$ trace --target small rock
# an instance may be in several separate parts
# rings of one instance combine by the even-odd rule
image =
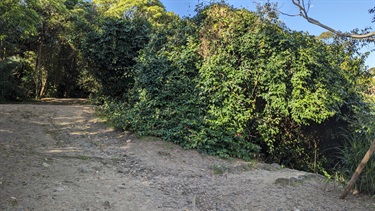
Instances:
[[[133,140],[129,139],[125,141],[127,142],[128,143],[129,143]]]
[[[355,189],[352,194],[353,195],[358,195],[360,193],[358,189]]]
[[[289,178],[280,178],[276,179],[275,184],[278,184],[284,186],[290,185],[293,186],[297,186],[302,184],[303,182],[303,180],[295,178],[296,177],[290,177],[292,178],[287,179]]]
[[[122,185],[118,185],[118,188],[121,189],[126,189],[126,186]]]
[[[278,178],[277,180],[276,178],[275,184],[283,185],[284,186],[289,185],[289,181],[290,183],[289,179],[285,178]]]
[[[60,187],[56,187],[54,190],[54,192],[60,192],[66,190],[64,188]]]
[[[105,201],[103,204],[104,208],[106,209],[110,209],[111,207],[111,206],[109,201]]]
[[[50,164],[49,164],[45,162],[43,162],[42,165],[43,166],[47,168],[50,167]]]
[[[292,177],[289,179],[290,184],[296,184],[300,182],[300,180],[296,179],[298,178]]]
[[[10,197],[10,201],[9,201],[12,206],[16,206],[18,202],[16,197]]]
[[[307,173],[304,175],[300,175],[299,178],[304,180],[308,179],[306,180],[314,180],[312,179],[321,180],[325,180],[325,177],[322,175],[317,174],[313,173]]]
[[[84,166],[80,166],[79,168],[78,166],[78,171],[82,173],[86,173],[90,171],[89,170],[88,168]]]
[[[282,168],[281,167],[280,165],[276,163],[272,163],[271,166],[276,169],[278,170]]]

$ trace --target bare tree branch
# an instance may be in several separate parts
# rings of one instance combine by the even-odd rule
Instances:
[[[286,16],[293,17],[300,16],[300,14],[290,14],[279,11],[279,13]]]
[[[372,32],[364,34],[357,34],[347,33],[343,33],[328,26],[324,24],[313,18],[312,18],[308,15],[308,11],[310,7],[310,2],[308,3],[308,7],[306,8],[304,0],[292,0],[292,3],[296,6],[297,6],[300,12],[300,14],[299,15],[308,21],[308,22],[323,28],[331,32],[340,36],[353,38],[358,39],[366,39],[371,38],[375,36],[375,32]]]

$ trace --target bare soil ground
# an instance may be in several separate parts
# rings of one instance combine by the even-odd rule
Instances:
[[[92,105],[61,105],[67,102],[52,99],[48,103],[32,104],[0,105],[0,210],[35,210],[39,211],[62,210],[188,210],[348,210],[375,210],[375,202],[373,198],[359,194],[350,196],[345,200],[338,199],[343,188],[326,181],[322,176],[258,162],[246,162],[235,159],[225,160],[200,154],[193,150],[185,150],[173,144],[150,137],[141,138],[129,133],[115,131],[96,116]]]

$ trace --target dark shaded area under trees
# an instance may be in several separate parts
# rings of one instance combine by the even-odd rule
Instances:
[[[353,170],[353,165],[357,165],[356,152],[363,150],[359,143],[367,144],[374,136],[374,107],[371,89],[374,85],[373,73],[363,65],[367,55],[359,52],[364,42],[334,35],[317,37],[288,29],[278,18],[277,14],[270,4],[265,5],[256,12],[234,8],[223,3],[216,3],[200,7],[193,18],[182,18],[172,13],[168,13],[159,1],[103,0],[88,2],[80,0],[53,1],[31,0],[4,0],[0,4],[0,101],[11,101],[45,97],[86,97],[92,95],[100,110],[116,127],[143,135],[153,135],[189,148],[195,148],[202,152],[223,157],[236,157],[244,159],[263,157],[268,162],[275,162],[294,168],[328,174],[337,171],[346,178]],[[375,178],[370,176],[368,180],[358,180],[358,187],[369,193],[375,194]],[[374,161],[370,161],[367,176],[375,173]]]

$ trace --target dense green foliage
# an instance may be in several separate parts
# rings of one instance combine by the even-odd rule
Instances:
[[[9,74],[4,78],[13,78],[17,74],[17,83],[2,83],[1,86],[6,87],[7,90],[19,90],[7,95],[2,95],[2,100],[24,99],[33,97],[38,99],[42,97],[50,96],[65,97],[81,97],[86,96],[94,90],[91,88],[87,89],[87,85],[89,81],[90,75],[85,69],[85,64],[82,60],[80,52],[76,49],[74,41],[72,39],[73,35],[74,17],[81,6],[76,0],[57,1],[33,0],[7,0],[0,2],[1,19],[0,20],[1,27],[0,32],[0,60],[2,75]],[[19,65],[7,65],[10,59],[19,63]]]
[[[146,21],[134,19],[105,18],[103,19],[99,19],[98,27],[88,33],[84,40],[83,39],[82,47],[85,57],[90,66],[90,70],[100,82],[103,88],[103,94],[107,96],[116,97],[121,97],[133,84],[133,66],[136,64],[135,59],[138,55],[139,50],[143,48],[148,41],[148,31],[150,27]]]
[[[94,2],[97,6],[99,12],[106,16],[118,18],[127,17],[137,17],[141,16],[147,19],[151,23],[156,25],[160,24],[160,20],[161,20],[166,16],[168,16],[165,9],[164,5],[158,0],[136,0],[138,1],[130,0],[94,0]]]
[[[339,169],[345,175],[349,175],[357,165],[373,136],[374,128],[371,118],[374,112],[372,90],[375,83],[370,71],[366,71],[364,65],[366,54],[360,54],[361,42],[327,34],[317,37],[290,30],[278,20],[270,5],[260,9],[257,13],[242,9],[236,9],[224,4],[211,4],[199,9],[194,18],[182,18],[167,12],[160,1],[99,0],[91,2],[76,0],[57,1],[35,0],[5,0],[0,3],[1,25],[8,29],[0,28],[0,100],[19,100],[32,97],[86,97],[90,94],[95,94],[99,109],[116,127],[143,135],[153,135],[178,144],[186,148],[194,148],[206,153],[227,157],[250,159],[258,156],[266,158],[268,162],[277,162],[294,168],[322,172]],[[374,193],[373,181],[374,163],[373,159],[368,165],[364,179],[359,181],[358,186],[363,191]],[[341,131],[348,131],[348,135]]]
[[[1,89],[0,98],[0,102],[4,101],[5,99],[15,101],[17,101],[24,98],[24,94],[28,91],[22,89],[25,85],[25,76],[21,75],[23,71],[22,70],[23,66],[24,68],[23,62],[18,59],[14,57],[10,57],[12,58],[7,58],[7,59],[0,62],[0,91]]]
[[[375,138],[375,123],[374,121],[375,117],[374,108],[366,110],[358,110],[356,117],[351,119],[350,122],[349,129],[345,135],[347,141],[342,149],[341,154],[340,161],[339,165],[341,173],[347,180],[349,180],[369,148],[372,142]],[[375,194],[375,163],[373,157],[367,164],[356,183],[356,188],[361,192]]]
[[[104,107],[118,127],[132,130],[144,135],[155,135],[190,148],[197,148],[203,151],[225,157],[230,156],[248,159],[254,156],[261,148],[269,160],[297,168],[321,171],[324,166],[334,165],[330,149],[325,155],[322,148],[343,146],[340,141],[340,129],[348,124],[339,116],[352,115],[353,109],[349,106],[362,99],[356,83],[362,77],[361,72],[364,57],[357,56],[353,43],[336,40],[331,44],[327,44],[312,36],[292,31],[266,21],[254,13],[244,10],[237,10],[221,4],[216,4],[201,10],[197,16],[192,19],[175,19],[172,24],[159,28],[138,58],[135,68],[134,86],[128,94],[129,98],[118,105],[112,102],[105,103]]]

